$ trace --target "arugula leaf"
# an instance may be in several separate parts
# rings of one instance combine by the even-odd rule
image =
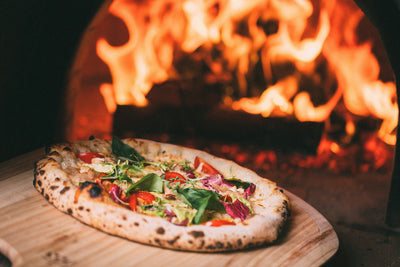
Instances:
[[[180,161],[180,162],[173,160],[169,161],[157,162],[148,161],[145,161],[144,163],[155,166],[156,167],[160,169],[164,172],[166,172],[172,170],[175,166],[180,164],[183,165],[182,168],[183,170],[188,171],[192,170],[190,166],[190,161]]]
[[[114,136],[112,138],[112,153],[118,157],[124,159],[128,160],[134,163],[136,163],[141,162],[145,160],[145,158],[139,154],[136,150],[123,142],[118,138]]]
[[[225,213],[226,211],[224,206],[219,200],[219,195],[215,192],[203,189],[185,188],[178,188],[174,190],[175,194],[185,202],[189,204],[194,208],[198,210],[193,220],[193,224],[199,224],[203,215],[206,210],[212,210]]]
[[[127,195],[130,191],[135,190],[141,190],[150,192],[163,193],[163,182],[162,178],[158,175],[154,173],[149,173],[151,174],[148,174],[142,178],[137,182],[133,184],[126,190]]]
[[[191,162],[189,161],[183,161],[182,163],[183,165],[182,170],[187,171],[193,171],[192,167],[191,166]]]

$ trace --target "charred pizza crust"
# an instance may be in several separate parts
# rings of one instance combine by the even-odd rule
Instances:
[[[253,203],[254,215],[247,219],[243,223],[232,226],[211,227],[202,225],[178,226],[169,222],[162,218],[134,212],[114,202],[101,187],[94,182],[94,177],[87,173],[80,173],[76,168],[78,160],[75,154],[89,151],[103,153],[111,153],[111,140],[92,140],[69,143],[57,144],[47,148],[46,156],[36,163],[35,168],[33,185],[48,201],[58,209],[74,217],[84,223],[111,234],[145,244],[178,250],[206,252],[225,251],[231,251],[261,246],[275,241],[282,229],[290,213],[289,200],[274,183],[257,175],[253,172],[238,165],[234,162],[215,157],[205,152],[169,144],[140,139],[124,139],[123,142],[135,148],[138,152],[146,157],[166,156],[177,157],[192,161],[198,156],[213,164],[222,174],[226,175],[231,172],[244,181],[256,184],[256,191],[250,199]]]

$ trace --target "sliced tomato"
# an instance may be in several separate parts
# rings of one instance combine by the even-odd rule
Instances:
[[[126,202],[127,202],[127,198],[125,192],[122,191],[120,198],[121,201]]]
[[[104,156],[98,153],[94,152],[82,152],[77,154],[77,157],[84,162],[90,164],[92,163],[92,159],[95,158],[104,158]]]
[[[128,204],[129,202],[129,207],[130,207],[132,211],[136,211],[137,205],[137,198],[136,194],[134,194],[130,196],[127,200]]]
[[[197,156],[196,157],[194,161],[194,166],[196,170],[202,163],[201,171],[206,174],[212,175],[215,174],[219,174],[219,171],[217,170],[208,163],[201,158]]]
[[[104,173],[100,173],[95,180],[95,182],[99,185],[103,187],[103,183],[102,185],[103,180],[101,178],[102,176],[106,176],[106,174]]]
[[[146,204],[150,204],[154,201],[156,200],[154,195],[149,192],[143,191],[138,191],[134,193],[136,194],[136,195],[138,199],[139,199],[145,203]]]
[[[118,187],[119,186],[109,181],[105,180],[106,181],[102,181],[102,185],[108,193],[112,193],[111,192],[114,187]]]
[[[138,201],[139,200],[146,204],[150,204],[154,201],[156,200],[154,195],[148,192],[144,191],[139,191],[135,192],[131,195],[129,197],[126,201],[129,205],[132,211],[136,211],[137,207]],[[125,193],[124,195],[125,199],[126,199]]]
[[[225,225],[236,225],[235,223],[230,221],[224,220],[211,220],[213,221],[208,221],[203,224],[204,225],[206,226],[217,227]]]
[[[173,180],[177,181],[180,181],[185,182],[186,180],[186,178],[181,174],[177,172],[167,172],[165,173],[164,173],[166,181],[167,180],[175,179]]]

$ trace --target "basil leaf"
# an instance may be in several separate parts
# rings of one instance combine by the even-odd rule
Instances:
[[[193,208],[197,209],[197,212],[193,220],[194,225],[200,222],[205,210],[212,210],[225,213],[225,208],[219,200],[219,195],[215,192],[203,189],[185,188],[179,188],[174,190],[175,194],[185,202],[189,203]]]
[[[211,198],[211,196],[209,196],[204,199],[203,200],[199,207],[197,212],[194,218],[193,219],[193,223],[198,225],[205,211],[206,210]]]
[[[228,183],[234,184],[237,188],[241,188],[246,189],[249,187],[250,187],[251,183],[242,181],[238,179],[234,178],[228,179],[225,178],[225,181],[230,182]]]
[[[139,154],[136,150],[123,142],[118,138],[114,136],[112,138],[112,153],[118,157],[124,159],[126,159],[134,163],[144,161],[145,158]]]
[[[150,173],[145,176],[135,183],[133,184],[128,188],[126,193],[128,193],[133,190],[141,190],[150,192],[163,193],[163,189],[164,189],[163,185],[163,181],[160,176],[154,173]]]

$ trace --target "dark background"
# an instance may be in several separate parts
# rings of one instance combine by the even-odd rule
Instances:
[[[66,76],[83,32],[103,2],[99,0],[71,1],[28,0],[21,1],[4,0],[0,2],[0,127],[0,162],[7,159],[61,140],[63,139],[63,98],[65,91]]]

